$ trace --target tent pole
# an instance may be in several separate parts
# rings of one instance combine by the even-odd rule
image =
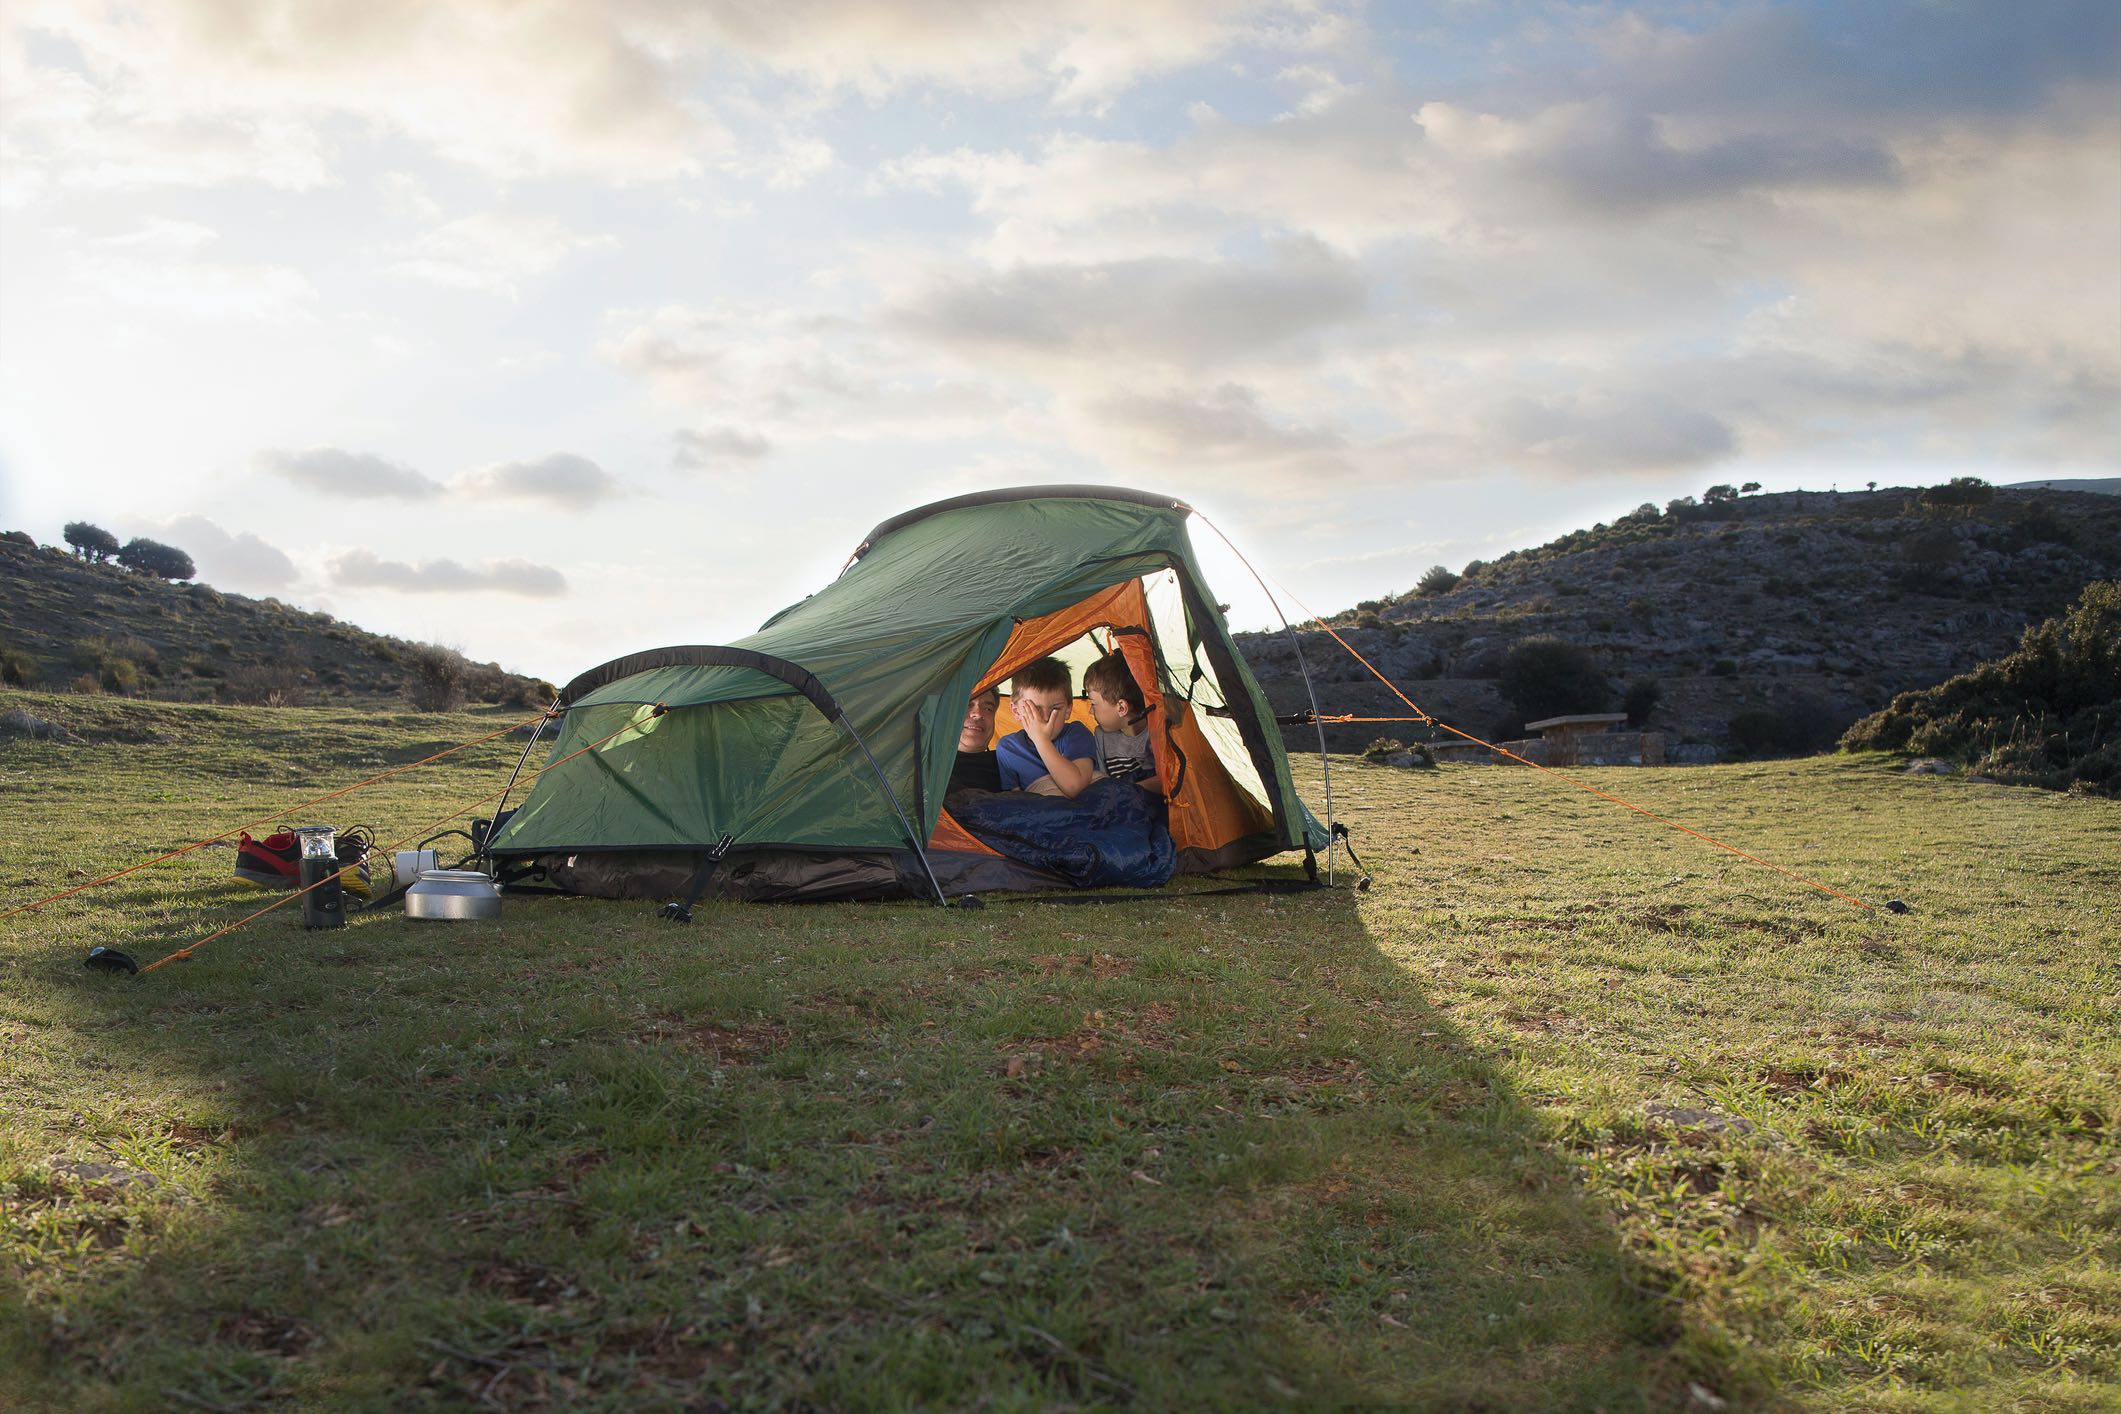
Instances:
[[[1326,856],[1326,883],[1332,885],[1335,850],[1338,838],[1335,834],[1330,766],[1322,724],[1319,720],[1318,703],[1301,643],[1265,581],[1224,532],[1196,508],[1193,513],[1216,534],[1238,559],[1266,595],[1294,649],[1310,706],[1312,722],[1317,735],[1321,763],[1328,838]]]
[[[530,739],[523,750],[497,802],[493,818],[498,821],[502,815],[507,797],[520,776],[529,756],[535,748],[547,725],[558,717],[561,710],[560,698],[556,697],[536,726]],[[487,842],[491,844],[491,831]],[[478,852],[483,855],[486,850],[482,849]]]
[[[897,795],[861,736],[843,710],[838,715],[838,719],[865,758],[892,807],[935,893],[937,904],[947,908],[949,904],[929,861],[924,848],[903,809]]]

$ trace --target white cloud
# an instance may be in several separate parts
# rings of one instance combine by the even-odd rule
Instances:
[[[219,259],[211,254],[220,237],[213,228],[192,221],[152,218],[134,231],[82,243],[61,255],[68,299],[119,312],[128,320],[153,312],[202,321],[286,324],[311,320],[318,292],[300,271],[284,266]]]
[[[903,0],[825,0],[805,6],[756,5],[726,0],[691,8],[713,39],[760,64],[828,88],[853,88],[876,97],[924,81],[991,97],[1045,93],[1060,105],[1077,106],[1107,101],[1144,78],[1203,63],[1241,44],[1261,44],[1297,52],[1330,42],[1337,32],[1333,20],[1309,4],[1235,0],[1079,0],[1060,6],[1044,0],[968,0],[964,3],[907,3]]]
[[[183,0],[104,4],[88,0],[24,0],[11,8],[4,80],[11,102],[5,154],[16,201],[52,186],[100,187],[252,183],[303,191],[334,181],[340,120],[349,117],[456,161],[508,176],[566,172],[621,182],[694,177],[712,165],[765,173],[777,185],[801,182],[831,161],[830,149],[810,133],[784,132],[769,153],[748,153],[696,95],[710,76],[756,75],[877,96],[925,82],[988,96],[1044,93],[1068,106],[1105,102],[1148,76],[1196,65],[1243,43],[1301,54],[1337,38],[1336,23],[1307,4],[1253,0],[975,0],[964,5],[842,0],[795,6],[757,5],[744,0],[627,0],[609,5],[519,5],[507,0],[369,0],[359,6]],[[73,59],[31,62],[21,35],[66,45]]]
[[[1168,365],[1192,370],[1241,363],[1299,344],[1305,337],[1359,316],[1366,305],[1366,287],[1357,267],[1312,241],[1280,244],[1264,264],[1160,258],[1090,265],[1046,265],[942,275],[896,298],[878,317],[884,326],[944,347],[966,358]]]
[[[197,515],[184,515],[152,527],[152,536],[182,549],[193,558],[199,570],[199,578],[216,586],[245,590],[270,590],[283,588],[297,581],[297,569],[287,554],[251,532],[230,532],[211,520]]]
[[[458,484],[458,493],[478,497],[492,496],[518,500],[542,502],[565,509],[584,509],[624,493],[620,481],[592,460],[570,453],[555,453],[534,461],[521,461],[499,464],[468,474]]]
[[[301,451],[271,450],[260,453],[256,461],[261,470],[284,479],[304,489],[344,499],[423,499],[444,493],[442,484],[411,468],[370,453],[359,453],[332,447],[316,447]]]
[[[373,588],[413,594],[490,592],[537,598],[557,597],[568,593],[567,583],[558,570],[517,559],[486,561],[475,568],[447,558],[428,560],[416,564],[381,559],[372,551],[355,548],[329,558],[326,568],[330,583],[341,588]]]
[[[987,430],[1006,409],[1006,400],[985,382],[967,381],[884,329],[845,315],[819,313],[761,302],[718,301],[703,307],[675,305],[610,313],[597,356],[648,385],[667,401],[713,421],[708,428],[747,427],[741,435],[766,439],[776,446],[796,441],[884,435],[943,436]],[[722,447],[694,449],[740,455],[744,444],[725,440]]]
[[[680,429],[673,434],[673,466],[678,470],[692,472],[719,472],[762,460],[770,454],[773,445],[765,438],[737,427],[721,426],[702,429]]]
[[[377,0],[354,7],[295,4],[223,5],[214,0],[169,0],[137,6],[31,1],[14,23],[73,45],[80,63],[34,65],[29,111],[15,115],[16,155],[66,185],[217,184],[240,180],[304,190],[331,180],[333,119],[355,117],[469,165],[505,172],[587,172],[619,181],[684,175],[726,138],[687,90],[706,56],[683,15],[563,5],[528,8],[492,0],[437,6],[414,0]]]
[[[1240,465],[1294,462],[1313,470],[1344,470],[1345,435],[1326,428],[1281,426],[1269,416],[1254,389],[1227,384],[1205,393],[1175,392],[1153,393],[1117,392],[1093,401],[1087,410],[1093,420],[1151,460],[1183,466],[1205,462]]]
[[[1573,69],[1508,62],[1488,88],[1424,89],[1402,73],[1350,82],[1320,64],[1287,70],[1299,99],[1271,119],[1240,122],[1199,107],[1188,130],[1164,145],[1061,134],[1027,147],[917,154],[887,166],[886,183],[941,194],[962,186],[985,232],[944,275],[893,296],[880,321],[968,360],[998,360],[1081,405],[1070,434],[1090,447],[1179,460],[1189,436],[1205,457],[1274,444],[1274,428],[1336,433],[1351,464],[1398,477],[1460,476],[1513,468],[1544,475],[1649,475],[1709,466],[1751,453],[1918,442],[1930,454],[2094,458],[2121,438],[2120,82],[2084,54],[2121,38],[2121,11],[2094,6],[2048,11],[2022,27],[1993,15],[1881,13],[1863,44],[1828,35],[1836,16],[1746,9],[1679,31],[1584,11],[1595,46]],[[1238,266],[1229,253],[1279,235],[1337,250],[1345,299],[1204,277],[1190,300],[1185,272]],[[1210,368],[1247,390],[1243,408],[1191,391]],[[1297,321],[1281,358],[1280,316]]]
[[[611,248],[618,243],[610,234],[577,232],[552,217],[495,211],[475,214],[435,225],[405,245],[390,269],[429,282],[515,298],[525,282],[553,271],[575,252]]]

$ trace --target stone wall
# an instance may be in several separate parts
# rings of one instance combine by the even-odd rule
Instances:
[[[1574,734],[1559,737],[1516,740],[1497,743],[1501,748],[1538,765],[1560,767],[1602,765],[1666,765],[1666,734],[1657,730]],[[1468,742],[1454,740],[1429,743],[1439,762],[1493,762],[1500,759],[1487,749]]]

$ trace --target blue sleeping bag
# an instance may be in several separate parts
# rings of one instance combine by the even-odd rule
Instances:
[[[1075,799],[1018,792],[958,791],[947,798],[949,812],[968,832],[1007,858],[1059,875],[1075,887],[1157,887],[1169,882],[1174,873],[1175,849],[1167,827],[1165,802],[1129,781],[1096,779]]]

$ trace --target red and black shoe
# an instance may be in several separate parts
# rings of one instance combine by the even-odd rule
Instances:
[[[266,889],[288,889],[297,886],[300,870],[299,842],[294,832],[283,830],[258,841],[244,830],[238,844],[234,872],[237,878]]]

